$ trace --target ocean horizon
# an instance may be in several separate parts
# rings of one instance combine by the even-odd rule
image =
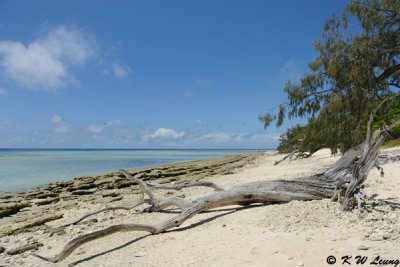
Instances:
[[[211,158],[244,153],[256,153],[268,151],[272,151],[274,149],[130,149],[108,148],[0,148],[0,192],[16,192],[26,190],[45,185],[52,182],[72,179],[76,177],[96,175],[116,171],[122,168],[129,169],[135,169],[195,160]]]

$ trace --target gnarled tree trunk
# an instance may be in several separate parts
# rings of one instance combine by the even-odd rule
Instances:
[[[240,185],[224,190],[212,182],[197,181],[174,185],[162,185],[145,182],[137,177],[132,177],[127,171],[122,170],[126,177],[135,181],[141,186],[142,192],[147,194],[148,199],[144,199],[128,207],[111,207],[87,215],[63,227],[67,227],[77,223],[90,216],[106,210],[115,209],[131,209],[143,203],[147,203],[151,205],[144,211],[151,212],[159,211],[171,206],[175,206],[182,210],[180,214],[172,218],[157,224],[124,224],[111,226],[107,228],[80,236],[70,241],[59,254],[49,258],[35,254],[31,254],[46,261],[58,262],[64,259],[78,247],[90,241],[121,231],[144,231],[153,234],[158,234],[178,226],[198,213],[214,208],[237,204],[242,205],[254,203],[288,202],[292,200],[312,200],[330,198],[341,203],[343,210],[348,210],[357,206],[361,208],[366,196],[363,192],[362,185],[366,179],[369,172],[376,164],[380,147],[393,128],[400,123],[400,119],[389,126],[383,126],[371,133],[370,127],[376,111],[374,110],[368,123],[368,131],[366,139],[362,144],[346,152],[339,160],[323,173],[294,180],[280,180],[256,182]],[[149,189],[180,189],[194,186],[205,186],[214,188],[217,192],[192,200],[187,200],[176,197],[157,199]]]

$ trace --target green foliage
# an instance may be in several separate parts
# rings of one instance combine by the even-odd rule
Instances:
[[[385,105],[376,116],[371,128],[376,129],[383,125],[391,124],[399,118],[400,118],[400,100],[396,99],[393,100],[386,105]],[[388,140],[392,139],[395,139],[400,138],[400,126],[396,126],[391,132],[391,138]]]
[[[259,118],[267,128],[275,119],[278,127],[282,124],[285,118],[302,117],[308,118],[309,123],[300,129],[297,125],[282,136],[280,147],[285,150],[289,147],[299,147],[302,152],[311,152],[317,148],[328,147],[334,152],[339,150],[344,151],[364,141],[366,130],[366,123],[371,112],[385,97],[393,95],[400,87],[400,0],[360,0],[350,2],[345,11],[339,16],[333,16],[325,22],[322,39],[313,42],[318,55],[309,65],[309,70],[297,85],[289,81],[284,88],[289,100],[286,108],[281,105],[277,115],[269,113]],[[394,117],[399,116],[398,109],[390,109]],[[386,116],[381,122],[387,123]],[[299,138],[299,131],[303,137]],[[296,141],[297,145],[292,144]]]
[[[400,146],[400,138],[396,138],[398,139],[393,139],[386,142],[381,146],[384,148],[388,148],[393,147]]]
[[[280,143],[278,147],[278,151],[282,153],[289,153],[295,150],[299,150],[299,146],[304,139],[306,135],[302,132],[306,129],[304,126],[296,125],[288,130],[280,136],[280,140],[279,138]]]

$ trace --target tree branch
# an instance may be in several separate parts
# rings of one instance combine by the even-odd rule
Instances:
[[[90,213],[83,216],[77,220],[73,222],[60,226],[60,227],[64,228],[69,226],[71,225],[75,225],[85,219],[89,217],[106,211],[115,210],[130,210],[142,204],[150,202],[148,201],[143,199],[130,206],[121,206],[109,207]]]
[[[400,71],[400,64],[396,64],[398,65],[394,65],[386,69],[382,74],[375,78],[376,83],[380,83],[381,82],[392,75],[399,71]]]
[[[195,187],[209,187],[214,189],[217,191],[223,191],[224,189],[214,183],[207,181],[187,181],[187,182],[175,184],[174,185],[170,184],[160,184],[152,182],[145,182],[148,186],[149,187],[153,189],[159,189],[176,190],[180,190],[184,188]]]
[[[34,253],[31,253],[31,255],[39,258],[46,261],[54,263],[58,262],[64,259],[69,255],[77,248],[82,245],[93,240],[107,236],[118,232],[133,231],[144,231],[148,232],[152,234],[156,233],[158,229],[154,225],[136,224],[119,224],[121,225],[116,225],[97,231],[87,234],[78,237],[70,241],[61,252],[57,255],[53,257],[44,257]]]
[[[122,169],[120,171],[129,179],[135,181],[133,182],[137,182],[141,188],[142,192],[142,194],[145,193],[147,194],[151,202],[155,200],[155,197],[148,187],[147,184],[147,183],[140,179],[139,178],[143,174],[137,174],[139,175],[132,176],[126,171]]]

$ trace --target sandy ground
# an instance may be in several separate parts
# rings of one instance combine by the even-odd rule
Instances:
[[[342,212],[338,203],[327,200],[303,202],[295,201],[286,204],[270,205],[256,205],[246,208],[242,208],[234,206],[200,214],[186,222],[179,228],[166,233],[152,236],[143,233],[129,232],[115,234],[83,245],[61,263],[51,264],[31,256],[27,253],[11,257],[0,253],[0,266],[178,266],[332,266],[327,263],[327,256],[334,256],[337,261],[334,266],[342,266],[342,256],[352,256],[348,261],[354,265],[356,261],[355,257],[359,255],[368,257],[366,264],[370,265],[377,257],[387,260],[400,260],[400,179],[399,174],[400,162],[392,162],[384,165],[385,177],[381,177],[376,169],[371,171],[366,184],[366,189],[369,194],[379,194],[376,198],[368,202],[368,212]],[[272,164],[283,156],[268,153],[257,158],[256,162],[241,169],[235,174],[212,177],[210,180],[226,188],[234,185],[261,180],[271,180],[279,178],[291,179],[320,172],[339,158],[331,157],[329,151],[323,149],[309,158],[290,162],[285,161],[276,166]],[[27,233],[0,238],[0,246],[15,247],[20,246],[27,239],[45,244],[37,252],[44,256],[51,256],[61,251],[66,242],[79,235],[115,224],[133,222],[156,223],[175,215],[173,209],[168,212],[145,214],[136,212],[145,206],[131,212],[121,211],[106,212],[95,217],[97,221],[68,227],[65,234],[50,236],[42,231]],[[77,203],[78,208],[66,209],[63,219],[49,222],[48,225],[57,226],[75,219],[88,212],[102,208],[105,204]],[[192,188],[176,193],[178,197],[193,198],[213,191],[206,188]],[[115,204],[130,204],[136,195]],[[155,192],[159,196],[168,196],[171,192],[163,190]],[[389,152],[399,155],[400,151],[390,149]]]

